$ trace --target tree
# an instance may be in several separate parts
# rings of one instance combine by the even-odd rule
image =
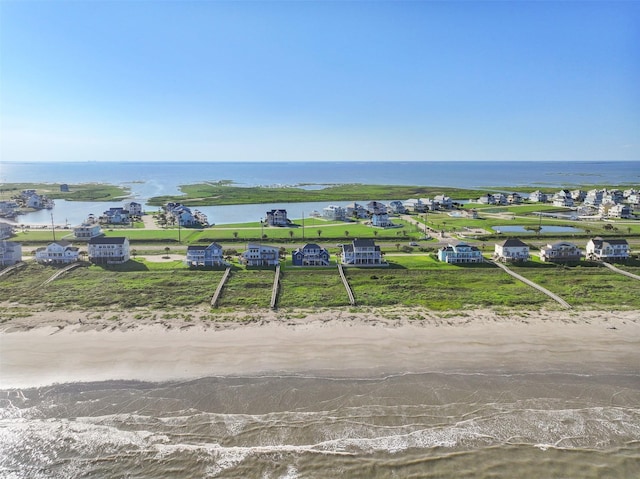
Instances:
[[[395,245],[397,250],[399,250],[401,245],[399,244],[401,243],[396,243]]]
[[[344,233],[345,237],[347,237],[348,239],[349,235],[349,231],[347,230],[346,229]]]
[[[131,257],[132,255],[134,259],[134,261],[137,255],[137,251],[136,249],[132,249],[131,252]]]
[[[168,256],[170,251],[170,247],[166,246],[168,247],[165,247],[164,249],[166,256],[164,256],[168,258]]]
[[[610,231],[614,229],[614,226],[611,224],[609,223],[604,225],[604,229]]]
[[[294,232],[293,230],[289,230],[289,235],[291,240],[293,240]]]
[[[377,238],[378,232],[377,230],[376,230],[373,231],[374,236],[376,236]]]
[[[319,239],[322,233],[322,230],[320,229],[318,229],[317,232],[317,233]]]
[[[632,229],[633,228],[629,227],[627,229],[628,234],[631,234]]]
[[[232,233],[235,240],[236,239],[238,238],[238,233],[239,232],[235,231]]]

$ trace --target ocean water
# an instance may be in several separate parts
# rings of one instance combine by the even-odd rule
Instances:
[[[0,391],[0,476],[4,478],[266,478],[454,478],[640,478],[640,376],[543,373],[495,374],[426,373],[363,379],[290,376],[206,378],[177,383],[112,382],[56,385],[42,388]]]
[[[640,185],[640,162],[372,162],[316,162],[310,163],[264,162],[242,163],[148,162],[26,163],[1,162],[0,167],[0,183],[35,182],[69,183],[102,182],[130,186],[134,198],[146,206],[146,200],[154,196],[180,193],[178,186],[206,181],[228,180],[242,186],[271,185],[303,185],[308,188],[317,188],[327,184],[346,183],[445,186],[467,188],[503,188],[517,191],[521,186],[559,187],[580,184]],[[200,208],[214,224],[222,224],[255,221],[263,217],[266,210],[273,208],[288,208],[294,218],[307,217],[315,210],[320,211],[329,203],[305,203],[301,204],[214,206]],[[19,216],[18,223],[41,225],[50,225],[53,212],[56,224],[76,225],[85,220],[89,213],[100,214],[114,203],[98,204],[57,201],[54,211],[41,211]]]

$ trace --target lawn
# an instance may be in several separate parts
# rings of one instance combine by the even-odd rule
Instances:
[[[289,267],[282,273],[277,306],[281,308],[294,307],[326,307],[349,306],[349,299],[336,266],[328,268],[297,268]]]

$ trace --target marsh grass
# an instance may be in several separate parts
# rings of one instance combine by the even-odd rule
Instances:
[[[218,306],[221,308],[231,307],[260,308],[267,308],[270,306],[271,294],[274,277],[274,271],[265,269],[245,269],[236,271],[231,274],[224,287],[218,301]]]
[[[288,268],[282,273],[278,301],[278,308],[295,307],[327,307],[348,306],[349,299],[336,267],[322,268],[302,269]]]

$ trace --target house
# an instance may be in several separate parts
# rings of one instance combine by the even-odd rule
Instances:
[[[4,241],[0,241],[0,267],[10,266],[22,261],[22,248],[20,243],[3,240]]]
[[[106,237],[103,236],[91,238],[88,242],[88,251],[89,261],[95,264],[105,265],[108,264],[119,264],[127,262],[130,258],[130,247],[128,238],[124,237]]]
[[[606,216],[610,218],[632,218],[632,211],[630,206],[626,204],[615,204],[611,205],[610,203],[601,203],[601,208],[606,204],[609,206],[606,211]]]
[[[61,184],[60,187],[60,192],[68,192],[70,191],[69,186],[68,184]]]
[[[257,244],[248,244],[247,250],[240,255],[240,262],[247,266],[274,266],[279,264],[279,248]]]
[[[132,216],[139,216],[143,215],[142,204],[132,201],[124,204],[123,208],[126,211]]]
[[[624,239],[604,239],[600,237],[595,237],[597,238],[590,239],[586,246],[586,259],[606,261],[610,261],[627,260],[630,255],[630,248],[628,242]]]
[[[384,204],[380,202],[376,201],[370,201],[366,206],[367,214],[372,215],[376,214],[378,215],[387,214],[387,206]]]
[[[444,195],[436,195],[434,198],[433,202],[437,204],[440,208],[449,209],[453,208],[453,203],[452,199],[448,196]]]
[[[572,243],[560,241],[552,244],[548,244],[540,249],[540,260],[544,262],[573,262],[580,261],[582,254],[581,250],[576,245]]]
[[[491,194],[486,194],[481,196],[475,201],[480,204],[495,204],[496,202],[493,195]]]
[[[410,198],[403,202],[402,204],[405,209],[411,211],[418,213],[422,213],[426,211],[426,207],[423,202],[419,199],[414,198]]]
[[[294,266],[328,266],[330,261],[330,256],[328,250],[319,246],[319,245],[313,243],[309,243],[300,248],[296,249],[292,254],[292,262]]]
[[[555,194],[552,201],[553,206],[560,207],[574,207],[574,201],[571,196],[570,192],[567,190],[562,190]]]
[[[475,246],[462,242],[455,244],[451,244],[438,250],[438,258],[440,261],[452,264],[469,263],[480,263],[484,261],[481,251]]]
[[[586,192],[580,189],[575,189],[577,190],[572,190],[570,193],[571,197],[574,201],[575,202],[583,202],[586,197]]]
[[[375,242],[371,239],[354,239],[351,244],[344,244],[342,247],[341,262],[345,265],[370,266],[378,265],[387,265],[387,263],[383,260],[381,251],[379,246],[375,245]]]
[[[386,213],[384,214],[373,214],[371,218],[371,224],[372,226],[385,228],[390,227],[395,225],[390,221],[389,217]]]
[[[18,200],[24,208],[41,209],[45,208],[49,209],[53,208],[54,202],[46,196],[37,194],[35,190],[31,189],[27,189],[22,191],[18,197]]]
[[[65,240],[61,240],[56,242],[51,243],[45,247],[41,247],[35,250],[35,259],[38,263],[45,264],[67,264],[78,261],[79,257],[79,248],[73,247],[71,243]]]
[[[0,217],[5,217],[10,218],[14,217],[19,206],[15,201],[0,201]]]
[[[100,221],[105,224],[130,224],[130,217],[129,212],[125,211],[123,207],[113,207],[108,210],[104,211],[103,215],[100,217]]]
[[[184,227],[205,226],[208,222],[207,216],[197,210],[193,213],[190,208],[179,203],[175,202],[169,202],[162,206],[168,218],[170,218],[172,222]]]
[[[346,216],[350,218],[368,218],[368,214],[367,210],[363,206],[359,204],[354,202],[355,203],[348,204],[345,208]]]
[[[529,201],[534,202],[546,202],[548,198],[546,193],[544,193],[538,190],[535,191],[529,194]]]
[[[507,200],[509,204],[520,204],[522,201],[522,197],[519,193],[515,192],[508,195],[507,196]]]
[[[344,207],[334,205],[330,205],[323,209],[323,217],[330,220],[338,220],[342,221],[346,219],[347,215]]]
[[[388,207],[388,211],[393,214],[402,214],[406,213],[406,210],[404,206],[402,201],[394,200],[389,203]]]
[[[13,234],[13,227],[11,224],[4,222],[0,222],[0,240],[3,239],[10,238]]]
[[[281,227],[290,225],[290,221],[287,217],[287,213],[286,209],[273,209],[266,212],[266,217],[265,222],[270,226],[277,226]]]
[[[604,192],[603,190],[593,189],[588,191],[586,196],[584,200],[584,204],[588,206],[597,207],[602,203]]]
[[[529,246],[517,238],[509,238],[501,243],[495,244],[494,255],[494,259],[506,262],[515,262],[528,261],[530,258]]]
[[[190,267],[210,267],[223,266],[227,265],[223,258],[223,250],[222,246],[214,242],[207,246],[189,245],[187,249],[185,264]]]
[[[88,239],[102,235],[103,233],[99,224],[84,223],[80,225],[73,228],[74,235],[76,239]]]

